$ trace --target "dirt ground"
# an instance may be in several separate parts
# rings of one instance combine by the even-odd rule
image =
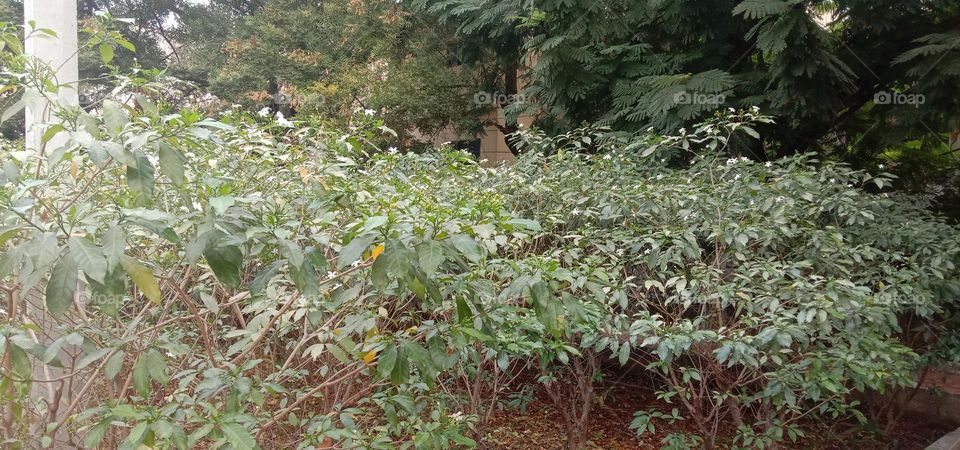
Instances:
[[[697,434],[690,423],[681,421],[673,424],[655,418],[656,433],[636,437],[629,427],[636,410],[658,408],[667,412],[672,408],[656,399],[653,391],[638,384],[618,383],[604,386],[598,390],[598,403],[595,407],[589,429],[589,448],[609,450],[644,449],[659,449],[663,438],[672,433],[685,432]],[[879,449],[902,450],[921,450],[954,428],[948,424],[929,423],[923,420],[906,420],[891,438],[883,438],[858,427],[854,423],[808,424],[811,428],[807,437],[796,443],[781,447],[791,449],[840,450],[866,450]],[[498,411],[489,423],[485,441],[487,448],[501,450],[537,450],[562,449],[565,438],[565,430],[559,414],[553,409],[545,395],[537,393],[524,411],[510,410]]]

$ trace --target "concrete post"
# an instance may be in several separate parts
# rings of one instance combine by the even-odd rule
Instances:
[[[79,105],[78,83],[79,79],[78,54],[78,31],[77,0],[24,0],[25,23],[28,34],[30,29],[30,21],[34,22],[37,28],[46,28],[54,30],[57,34],[56,38],[40,33],[35,33],[25,41],[25,51],[27,55],[35,57],[48,64],[55,70],[55,82],[60,85],[68,84],[71,86],[61,88],[58,93],[58,100],[64,105]],[[25,136],[26,148],[33,151],[42,151],[41,138],[45,128],[41,124],[53,121],[49,105],[41,103],[27,106],[25,113],[26,132]],[[46,145],[54,149],[65,142],[52,141]]]
[[[27,35],[33,27],[54,30],[57,36],[53,37],[43,33],[33,33],[24,42],[25,54],[49,65],[53,71],[54,83],[60,86],[55,99],[62,105],[79,105],[78,28],[77,0],[24,0],[24,22]],[[43,153],[66,144],[66,139],[62,133],[44,145],[42,136],[48,124],[56,122],[49,101],[42,99],[38,101],[28,101],[25,110],[25,146],[28,151]],[[30,396],[46,405],[48,421],[64,421],[63,412],[74,393],[69,386],[46,383],[33,383]],[[57,326],[45,312],[43,293],[35,289],[23,295],[26,316],[41,328],[33,337],[47,346],[59,336]],[[63,375],[63,371],[36,362],[34,369],[34,379],[52,379]],[[76,448],[70,436],[62,431],[53,436],[52,448]],[[37,441],[45,432],[45,423],[41,421],[31,426]],[[67,354],[62,349],[61,356]]]

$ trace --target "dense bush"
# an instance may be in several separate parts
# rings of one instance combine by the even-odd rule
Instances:
[[[68,442],[93,448],[301,447],[441,448],[482,445],[485,425],[519,375],[532,373],[567,425],[569,448],[582,448],[598,380],[626,367],[661,379],[655,387],[676,409],[638,411],[632,426],[642,434],[657,420],[689,420],[698,434],[670,436],[664,445],[766,447],[802,437],[805,417],[866,419],[858,401],[860,393],[912,385],[915,372],[949,328],[953,304],[959,296],[960,234],[912,199],[871,193],[889,186],[890,178],[803,156],[762,164],[724,154],[732,135],[755,136],[751,124],[770,120],[751,111],[734,112],[676,136],[611,137],[595,129],[550,139],[531,131],[521,136],[525,155],[513,166],[489,168],[454,150],[408,155],[375,147],[379,124],[373,121],[347,134],[231,114],[216,122],[188,110],[170,111],[149,99],[150,84],[117,90],[124,102],[105,102],[97,115],[65,107],[40,153],[4,146],[0,198],[0,287],[5,295],[0,340],[3,356],[3,438],[24,447]]]

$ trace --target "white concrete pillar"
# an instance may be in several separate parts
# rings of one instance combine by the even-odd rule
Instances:
[[[53,82],[62,87],[57,91],[56,100],[63,105],[79,105],[78,29],[77,0],[24,0],[24,14],[25,34],[29,35],[24,44],[25,53],[47,64],[54,71]],[[27,100],[30,96],[25,96],[25,139],[26,149],[33,152],[50,151],[67,143],[63,133],[45,144],[42,144],[42,136],[48,125],[57,121],[47,99]],[[57,413],[51,417],[50,421],[62,421],[67,404],[74,395],[69,386],[50,383],[33,383],[30,397],[43,401],[48,409],[56,408]],[[25,295],[27,312],[41,328],[34,337],[46,346],[60,335],[56,326],[45,312],[42,292],[34,290]],[[37,363],[34,367],[34,379],[52,379],[63,375],[63,371]],[[63,431],[59,431],[53,438],[52,448],[73,448],[70,437]],[[41,420],[31,425],[36,439],[34,443],[39,442],[45,431],[45,423]],[[31,33],[31,21],[37,29],[50,29],[56,32],[56,37],[38,32]],[[71,382],[72,390],[80,389]],[[82,380],[76,376],[74,381]]]
[[[25,42],[25,51],[27,55],[35,57],[50,65],[55,72],[55,82],[60,85],[70,84],[60,89],[57,96],[62,105],[79,105],[78,84],[79,80],[78,53],[78,31],[77,0],[24,0],[24,10],[26,33],[30,33],[30,21],[34,22],[37,28],[53,29],[57,34],[57,38],[41,33],[34,33]],[[41,138],[45,128],[42,124],[55,120],[51,113],[49,105],[42,102],[32,104],[28,103],[26,110],[26,146],[28,150],[39,151],[41,147]],[[47,147],[55,147],[64,144],[60,139],[48,143]]]

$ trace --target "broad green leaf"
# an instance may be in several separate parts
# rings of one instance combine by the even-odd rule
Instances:
[[[134,387],[141,396],[147,396],[151,390],[151,377],[145,355],[141,355],[134,366],[133,371],[133,379]]]
[[[118,225],[114,225],[102,235],[103,251],[109,268],[114,268],[119,264],[126,248],[126,240],[125,233],[122,227]]]
[[[440,265],[446,259],[443,250],[443,245],[436,241],[431,240],[422,243],[416,247],[420,269],[429,276],[434,274]]]
[[[273,263],[259,273],[250,284],[249,288],[251,294],[257,294],[262,292],[268,285],[270,280],[274,278],[279,272],[279,270],[282,265],[282,261],[278,261]]]
[[[220,427],[227,441],[237,450],[252,450],[258,448],[258,446],[254,438],[246,428],[237,423],[222,423]]]
[[[475,263],[479,262],[482,256],[480,248],[476,241],[470,236],[463,234],[456,234],[449,237],[451,244],[467,258],[471,262]]]
[[[125,255],[121,257],[121,265],[130,277],[134,284],[138,287],[145,297],[157,304],[162,303],[162,294],[160,290],[159,283],[151,270],[141,264],[134,258]]]
[[[103,102],[103,117],[106,128],[109,134],[115,137],[120,135],[125,125],[130,122],[130,117],[120,104],[111,100],[107,100]]]
[[[154,191],[155,179],[155,169],[145,155],[139,154],[136,157],[136,164],[132,166],[128,165],[126,175],[128,187],[135,192],[141,193],[147,196],[152,196]]]
[[[468,325],[472,322],[473,316],[472,312],[469,306],[466,301],[462,296],[458,296],[456,301],[457,307],[458,322],[464,325]]]
[[[84,439],[84,448],[98,448],[99,444],[105,436],[110,427],[111,423],[110,419],[104,419],[99,422],[88,431]]]
[[[92,363],[101,359],[110,353],[113,350],[110,348],[102,348],[88,354],[79,360],[74,370],[79,370],[86,367]]]
[[[341,269],[359,260],[367,249],[374,241],[376,236],[373,234],[365,234],[354,238],[346,245],[341,250],[337,260],[337,269]]]
[[[165,142],[160,142],[158,146],[159,148],[158,154],[160,167],[164,175],[168,177],[175,186],[182,186],[186,182],[184,165],[186,160],[184,156],[176,149]]]
[[[390,377],[390,375],[394,368],[397,358],[397,347],[394,345],[389,345],[379,356],[376,369],[378,376],[385,379]]]
[[[240,275],[243,263],[243,253],[239,247],[231,245],[227,245],[219,246],[214,244],[203,253],[207,261],[219,281],[231,287],[238,288],[241,282]]]
[[[51,275],[45,291],[47,308],[51,315],[56,318],[62,317],[69,309],[74,300],[78,281],[78,269],[73,258],[67,252],[60,260],[54,268]]]
[[[210,198],[209,202],[211,207],[219,214],[224,214],[228,208],[235,204],[235,198],[232,196],[222,196]]]
[[[125,357],[125,352],[122,350],[120,350],[115,353],[108,359],[107,363],[104,368],[105,374],[107,378],[112,380],[122,370]]]
[[[77,265],[86,275],[95,280],[102,283],[106,274],[108,267],[107,261],[101,249],[88,239],[74,236],[69,239],[70,254],[74,259]]]
[[[149,349],[143,357],[146,362],[147,369],[151,377],[162,385],[165,385],[169,380],[167,373],[166,363],[160,352],[156,349]]]
[[[98,46],[102,62],[105,64],[110,64],[114,57],[114,48],[110,45],[106,43],[102,43]]]

